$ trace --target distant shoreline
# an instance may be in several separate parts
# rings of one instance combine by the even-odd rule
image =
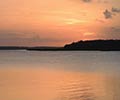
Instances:
[[[85,49],[81,50],[77,49],[79,50],[75,49],[26,49],[29,51],[120,51],[120,50],[96,50],[92,49],[94,50],[90,49],[92,50],[85,50],[87,49],[83,50]]]
[[[0,46],[0,51],[4,50],[7,51],[8,50],[9,51],[16,50],[16,51],[20,50],[33,51],[120,51],[120,50],[113,50],[115,49],[111,50],[101,50],[103,49],[99,50],[93,50],[95,49],[88,50],[84,49],[86,50],[82,49],[83,50],[77,49],[63,49],[65,48],[61,49],[34,49],[34,47],[32,48],[33,47],[24,49],[15,48],[17,49],[11,48],[3,49],[2,47],[2,50]]]
[[[36,51],[120,51],[120,40],[85,40],[87,41],[82,41],[74,42],[70,44],[67,44],[63,47],[39,47],[41,46],[35,47],[31,47],[15,46],[0,46],[0,50],[21,50]]]

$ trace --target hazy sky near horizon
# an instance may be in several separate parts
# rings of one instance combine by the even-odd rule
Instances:
[[[120,0],[0,0],[0,45],[14,45],[21,46],[19,45],[26,46],[38,46],[36,45],[44,46],[42,45],[49,46],[61,46],[67,43],[73,42],[74,41],[90,39],[120,39]]]

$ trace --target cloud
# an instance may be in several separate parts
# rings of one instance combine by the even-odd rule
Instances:
[[[92,2],[92,1],[100,3],[108,3],[108,1],[104,0],[81,0],[84,2]]]
[[[84,2],[92,2],[92,0],[81,0]]]
[[[111,11],[115,13],[120,13],[120,9],[119,8],[115,8],[113,7]]]
[[[8,45],[12,46],[16,45],[15,46],[17,45],[18,46],[24,46],[39,45],[50,45],[55,44],[53,43],[59,44],[64,41],[65,41],[65,38],[59,38],[44,36],[40,36],[36,33],[21,33],[15,32],[1,31],[0,29],[0,46],[10,46]]]
[[[107,0],[97,0],[98,3],[109,3],[109,1]]]
[[[112,7],[112,9],[110,10],[106,9],[103,13],[106,19],[109,19],[113,17],[114,16],[116,16],[116,14],[120,13],[120,9],[118,8]]]
[[[94,20],[101,23],[105,23],[105,21],[100,19],[99,19]]]
[[[111,30],[115,32],[120,32],[120,27],[110,27]]]
[[[108,19],[112,18],[112,14],[111,11],[110,11],[106,9],[103,13],[106,19]]]
[[[81,3],[81,2],[84,3],[90,3],[94,0],[70,0],[74,2]]]
[[[74,1],[80,2],[89,3],[93,2],[100,3],[109,3],[109,1],[107,0],[71,0]]]

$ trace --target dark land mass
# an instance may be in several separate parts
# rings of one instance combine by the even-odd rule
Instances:
[[[40,51],[65,51],[64,47],[30,47],[28,48],[27,49],[27,50],[31,50]]]
[[[64,48],[64,49],[69,50],[88,50],[88,51],[92,50],[95,51],[93,50],[100,51],[120,51],[120,40],[89,40],[85,41],[82,41],[74,42],[70,44],[65,45]]]
[[[87,41],[82,41],[74,42],[70,44],[67,44],[63,47],[35,47],[30,48],[26,49],[29,50],[44,51],[120,51],[120,40],[85,40]]]
[[[90,40],[82,41],[81,39],[81,41],[70,43],[72,44],[67,44],[63,47],[25,47],[9,46],[2,46],[1,45],[0,50],[22,50],[37,51],[120,51],[120,40]]]

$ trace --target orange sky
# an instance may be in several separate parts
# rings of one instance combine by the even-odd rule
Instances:
[[[2,0],[0,4],[0,45],[17,45],[38,46],[36,45],[44,46],[42,45],[49,46],[62,46],[67,43],[80,40],[93,39],[120,39],[120,18],[119,20],[120,14],[120,0],[58,0],[19,0],[21,1],[15,0]]]

